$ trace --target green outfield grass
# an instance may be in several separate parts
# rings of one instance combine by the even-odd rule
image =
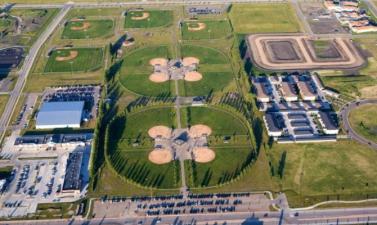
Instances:
[[[233,79],[233,73],[231,72],[202,72],[202,74],[203,78],[199,81],[191,82],[184,82],[184,87],[186,97],[187,96],[205,96],[213,92],[222,91]],[[201,72],[200,68],[199,67],[199,72]]]
[[[121,69],[120,73],[119,78],[120,83],[127,89],[138,94],[149,96],[162,96],[171,95],[171,93],[173,82],[168,81],[161,83],[155,83],[150,81],[149,78],[153,71],[153,67],[149,63],[150,60],[154,58],[170,58],[171,56],[168,46],[154,46],[150,47],[139,49],[131,53],[124,57],[124,62]]]
[[[64,49],[54,50],[49,57],[49,58],[45,67],[44,72],[83,72],[92,71],[99,68],[103,65],[103,48],[72,48],[70,49]],[[77,51],[78,53],[77,57],[68,60],[62,61],[56,61],[57,57],[66,57],[70,55],[70,51]]]
[[[252,151],[248,148],[225,147],[223,148],[212,148],[215,152],[216,156],[214,160],[208,163],[198,163],[191,161],[186,162],[187,173],[190,173],[188,177],[189,187],[202,187],[213,186],[224,183],[231,180],[235,178],[239,175],[243,168],[249,164]]]
[[[215,49],[202,46],[192,45],[182,45],[181,48],[181,53],[182,57],[195,57],[199,59],[200,61],[200,65],[205,64],[228,64],[229,60],[227,56],[226,56],[221,52]]]
[[[182,31],[182,38],[185,40],[190,40],[211,39],[216,39],[223,38],[230,34],[231,33],[231,29],[228,20],[199,20],[197,21],[187,21],[183,22],[181,29]],[[202,23],[205,24],[205,28],[201,30],[195,31],[193,31],[189,30],[189,26],[194,28],[198,26],[198,23]]]
[[[243,34],[256,33],[275,33],[300,32],[300,25],[297,18],[294,10],[290,4],[277,4],[234,4],[231,9],[230,14],[230,18],[235,32]]]
[[[81,20],[79,21],[70,21],[65,25],[62,36],[63,39],[87,39],[112,36],[114,27],[114,21],[110,20]]]
[[[210,107],[191,107],[187,109],[189,111],[188,122],[189,125],[202,124],[209,126],[212,130],[212,135],[245,135],[248,133],[247,128],[244,123],[246,121],[240,121],[229,112],[214,108]]]
[[[173,108],[168,107],[166,108],[156,108],[118,117],[111,123],[108,137],[108,150],[112,166],[118,174],[139,184],[150,187],[167,188],[177,188],[179,185],[179,165],[176,160],[166,164],[160,165],[155,164],[149,161],[148,155],[154,147],[151,139],[148,135],[148,130],[154,126],[163,125],[170,127],[174,127],[174,117],[175,119]],[[132,145],[138,139],[140,144],[138,146]]]
[[[359,134],[368,139],[372,141],[377,142],[377,120],[375,114],[377,111],[377,105],[371,105],[373,104],[369,105],[364,105],[352,110],[349,116],[349,120],[353,129]]]
[[[125,22],[124,27],[127,28],[147,28],[162,27],[171,25],[171,24],[173,20],[173,13],[172,11],[162,10],[161,11],[155,10],[150,10],[146,11],[134,11],[128,12],[126,16],[125,17]],[[133,20],[132,17],[140,17],[144,14],[142,13],[148,13],[149,15],[148,17],[142,20]]]

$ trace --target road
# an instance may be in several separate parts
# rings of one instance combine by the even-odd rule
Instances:
[[[160,216],[160,220],[159,224],[216,224],[214,223],[222,224],[226,221],[226,224],[246,224],[246,221],[252,221],[256,224],[276,225],[279,224],[357,224],[370,222],[369,224],[377,222],[377,208],[357,208],[353,209],[337,209],[315,210],[301,211],[297,212],[293,211],[286,211],[260,212],[230,213],[204,214],[185,215],[175,216],[172,215]],[[35,225],[48,225],[52,224],[61,225],[79,225],[77,224],[98,225],[102,224],[111,225],[136,224],[140,221],[143,221],[143,224],[157,224],[157,217],[147,217],[141,216],[139,217],[117,218],[94,218],[89,220],[83,219],[66,219],[50,220],[30,221],[32,220],[0,222],[0,224]]]
[[[1,131],[0,139],[3,138],[12,115],[17,104],[23,89],[28,76],[30,72],[39,50],[45,42],[50,36],[62,20],[66,14],[72,6],[67,4],[63,6],[61,10],[54,19],[31,47],[29,52],[24,61],[23,65],[18,74],[18,79],[14,88],[12,92],[10,92],[10,96],[3,113],[0,119],[0,133]]]
[[[344,128],[348,134],[349,137],[354,140],[362,144],[368,145],[373,148],[377,150],[377,143],[371,142],[373,141],[368,140],[355,132],[352,128],[349,121],[349,115],[352,110],[360,106],[367,104],[377,104],[377,99],[366,99],[364,100],[360,100],[351,102],[347,104],[340,110],[339,114],[341,119],[343,123]]]

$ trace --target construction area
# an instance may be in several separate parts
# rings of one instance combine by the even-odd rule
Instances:
[[[306,35],[298,34],[289,35],[252,35],[248,36],[247,40],[249,47],[249,53],[250,57],[257,67],[265,70],[282,71],[314,70],[317,69],[332,69],[353,70],[362,67],[366,62],[353,44],[351,40],[342,38],[326,39],[314,39]]]
[[[336,114],[332,110],[331,103],[325,98],[324,89],[318,76],[307,74],[291,74],[287,76],[272,76],[252,78],[253,84],[260,110],[265,112],[264,121],[269,136],[274,138],[279,143],[302,142],[336,141],[336,136],[339,131],[339,127]]]

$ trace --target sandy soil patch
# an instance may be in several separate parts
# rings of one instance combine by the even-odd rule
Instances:
[[[78,51],[73,51],[75,50],[68,52],[71,54],[68,56],[58,56],[54,59],[57,61],[66,61],[71,60],[77,57],[78,55]]]
[[[159,164],[164,164],[169,163],[172,159],[172,154],[169,150],[165,149],[155,149],[149,153],[148,158],[152,163]]]
[[[182,62],[183,66],[190,66],[194,64],[199,64],[200,60],[198,58],[194,57],[187,57],[183,58]]]
[[[199,23],[188,23],[188,30],[191,31],[197,31],[204,30],[206,28],[206,24],[201,22],[197,22]],[[195,26],[191,26],[193,25],[195,24]]]
[[[374,86],[366,87],[365,87],[361,89],[360,90],[360,91],[362,98],[376,98],[377,96],[377,85]]]
[[[83,22],[81,26],[72,26],[70,29],[75,31],[84,30],[88,29],[91,25],[89,22]]]
[[[193,138],[200,137],[204,135],[205,135],[209,136],[212,132],[212,129],[208,126],[201,124],[196,124],[198,125],[191,126],[189,130],[189,136]]]
[[[202,74],[198,72],[194,71],[190,72],[189,72],[185,74],[184,80],[187,81],[191,82],[198,81],[202,79]]]
[[[149,18],[150,14],[147,12],[143,12],[141,16],[132,16],[131,19],[134,20],[144,20],[148,18]]]
[[[159,65],[160,66],[167,66],[168,62],[168,60],[164,58],[154,58],[149,61],[150,65],[155,66]]]
[[[215,158],[215,152],[211,149],[204,147],[198,147],[193,150],[194,158],[195,161],[199,163],[207,163],[213,161]]]
[[[170,138],[172,133],[172,129],[166,126],[160,125],[159,126],[155,126],[149,129],[148,131],[148,135],[154,139],[159,137],[162,138]]]
[[[169,80],[169,76],[167,74],[163,73],[154,73],[149,76],[149,80],[155,83],[160,83],[165,82]]]

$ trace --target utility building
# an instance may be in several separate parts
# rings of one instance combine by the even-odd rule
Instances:
[[[82,115],[84,107],[84,101],[72,101],[70,102],[44,102],[37,116],[36,123],[36,129],[44,129],[65,128],[80,128],[81,118],[82,120]]]

